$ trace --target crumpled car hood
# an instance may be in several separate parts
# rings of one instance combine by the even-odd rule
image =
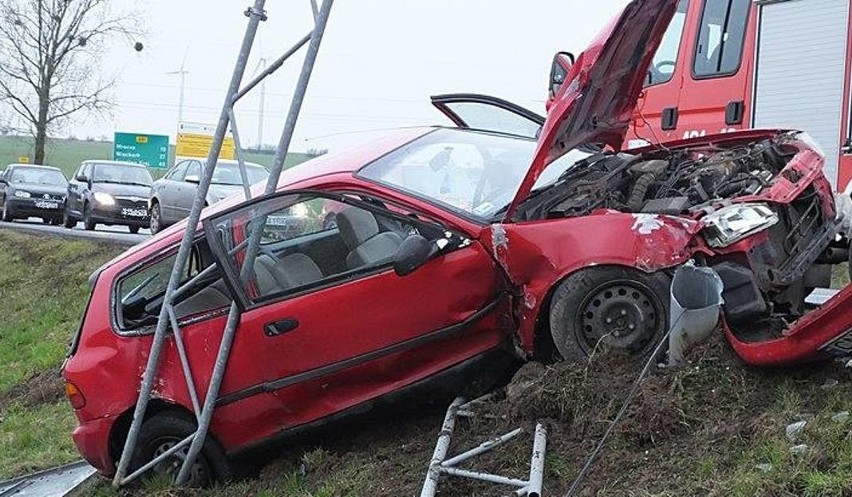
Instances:
[[[651,61],[677,9],[678,0],[634,0],[625,9],[591,44],[577,59],[554,101],[541,132],[534,158],[517,194],[504,219],[510,219],[519,203],[526,199],[540,175],[549,164],[571,150],[583,144],[602,144],[619,151],[626,134]]]

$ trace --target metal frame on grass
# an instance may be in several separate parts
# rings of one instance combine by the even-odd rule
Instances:
[[[231,306],[206,394],[203,398],[199,396],[191,371],[190,362],[174,310],[174,300],[204,276],[216,269],[212,265],[190,281],[181,285],[183,270],[190,253],[218,157],[229,125],[232,131],[241,175],[245,185],[247,176],[234,114],[234,105],[263,80],[280,68],[287,59],[307,44],[307,51],[264,192],[275,192],[299,115],[331,9],[333,0],[324,0],[319,7],[316,0],[310,0],[314,21],[313,29],[247,85],[240,88],[248,60],[260,23],[267,20],[264,0],[254,0],[254,4],[244,12],[249,20],[208,156],[206,164],[215,166],[205,168],[187,221],[188,228],[183,236],[168,283],[145,370],[141,381],[140,392],[112,486],[118,487],[127,484],[169,457],[189,446],[176,479],[177,484],[184,484],[206,438],[240,317],[240,310],[234,302]],[[171,329],[197,420],[197,430],[167,451],[128,475],[129,466],[135,452],[139,435],[151,397],[152,388],[158,372],[160,356]],[[256,230],[249,239],[245,268],[250,268],[257,253],[260,233]],[[251,195],[247,186],[244,191],[248,199]]]
[[[448,455],[457,417],[475,417],[473,407],[491,399],[491,394],[466,403],[460,396],[448,408],[421,492],[420,497],[435,497],[441,477],[445,475],[509,486],[517,488],[511,495],[533,497],[540,497],[542,491],[546,445],[546,429],[540,422],[536,425],[528,480],[524,480],[472,470],[460,469],[458,465],[471,459],[501,446],[524,432],[523,428],[519,428],[489,440],[470,450],[449,458]]]

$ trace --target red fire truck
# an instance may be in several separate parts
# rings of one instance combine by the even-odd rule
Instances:
[[[680,0],[677,14],[670,25],[649,71],[644,94],[637,105],[633,128],[628,137],[630,147],[680,138],[688,138],[748,128],[788,128],[805,130],[820,144],[826,155],[825,172],[837,190],[843,190],[852,178],[852,115],[850,111],[850,63],[852,51],[850,40],[850,0]],[[551,74],[551,91],[559,85],[571,63],[571,54],[559,53],[554,59],[554,68]]]

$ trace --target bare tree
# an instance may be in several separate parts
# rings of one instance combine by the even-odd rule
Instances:
[[[73,115],[82,111],[104,112],[110,108],[108,93],[114,82],[112,78],[103,76],[99,70],[107,39],[116,35],[128,36],[136,29],[134,17],[113,14],[109,0],[0,0],[0,99],[35,138],[34,164],[44,163],[46,141],[49,133],[56,131]],[[141,43],[135,43],[136,51],[143,49]]]

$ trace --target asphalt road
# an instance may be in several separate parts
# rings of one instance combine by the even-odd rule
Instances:
[[[12,222],[0,222],[0,229],[11,229],[33,233],[70,238],[79,238],[97,241],[103,241],[128,246],[136,245],[150,238],[150,232],[146,229],[140,230],[139,234],[131,234],[126,226],[112,226],[98,225],[95,231],[85,231],[80,222],[75,229],[68,229],[61,226],[44,225],[40,219],[31,218],[25,221],[19,220]]]

